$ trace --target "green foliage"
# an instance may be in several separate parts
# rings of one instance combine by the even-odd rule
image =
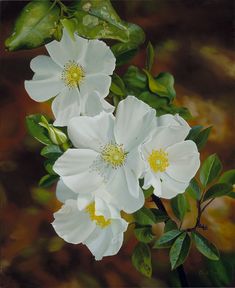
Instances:
[[[32,197],[38,204],[45,205],[53,198],[53,194],[49,191],[45,189],[39,188],[35,189],[33,189],[32,192]]]
[[[218,183],[226,183],[230,185],[232,185],[232,190],[227,196],[234,198],[235,198],[234,188],[235,182],[235,169],[231,169],[233,170],[229,170],[223,173],[219,179]]]
[[[46,145],[48,145],[53,144],[49,137],[47,130],[43,127],[39,125],[39,123],[41,120],[41,116],[40,114],[36,114],[34,115],[30,115],[26,117],[26,124],[28,131],[30,134],[32,136],[38,141]]]
[[[207,127],[209,128],[202,129],[203,127],[199,125],[200,126],[196,126],[192,127],[190,131],[188,136],[187,136],[186,140],[191,140],[195,142],[197,146],[199,151],[203,149],[207,141],[211,131],[212,127]]]
[[[167,221],[169,218],[169,216],[164,212],[158,209],[153,208],[152,210],[151,208],[151,210],[155,217],[155,223],[159,223]]]
[[[198,200],[199,200],[201,196],[201,192],[202,192],[197,180],[194,177],[190,182],[190,183],[187,189],[186,190],[186,191],[193,199]]]
[[[209,184],[214,180],[217,179],[220,174],[222,170],[222,164],[220,160],[216,154],[212,154],[214,155],[210,155],[204,162],[201,167],[200,172],[200,180],[203,186],[205,187]]]
[[[138,226],[134,229],[134,233],[138,241],[145,243],[149,243],[154,239],[154,235],[152,234],[152,230],[151,226],[147,226],[143,227],[142,226]]]
[[[191,233],[192,239],[195,244],[196,248],[205,256],[211,260],[218,260],[219,258],[219,252],[216,247],[200,234],[197,232],[195,231]]]
[[[150,197],[153,193],[153,187],[148,188],[150,189],[145,190],[143,189],[144,194],[145,198],[145,199]]]
[[[218,197],[227,196],[232,192],[232,186],[231,184],[223,183],[218,183],[214,185],[207,190],[203,198],[203,201],[206,201],[210,199]]]
[[[48,174],[49,173],[51,175],[58,175],[54,172],[53,167],[55,160],[53,159],[47,159],[44,163],[44,167]]]
[[[56,182],[57,180],[58,182],[59,176],[57,175],[52,175],[48,174],[44,176],[40,179],[39,184],[39,186],[43,188],[46,188],[50,186]]]
[[[178,237],[181,233],[183,233],[182,231],[174,229],[175,230],[171,230],[163,234],[155,243],[153,247],[154,248],[167,248],[171,247],[172,244],[174,239]]]
[[[183,220],[185,215],[189,209],[189,204],[187,199],[184,194],[178,194],[177,196],[171,199],[171,206],[175,215],[178,219],[182,221]]]
[[[169,219],[165,222],[164,233],[165,233],[172,230],[176,230],[178,229],[177,225],[173,220]]]
[[[132,258],[132,263],[135,268],[146,277],[151,277],[152,273],[151,254],[151,252],[147,244],[143,243],[138,243],[135,247],[133,251]]]
[[[10,51],[13,51],[21,49],[31,49],[42,45],[48,42],[53,39],[53,35],[56,29],[57,22],[59,21],[59,17],[60,11],[58,7],[54,4],[48,0],[44,0],[42,1],[33,1],[27,4],[22,11],[20,15],[16,21],[13,32],[10,37],[6,39],[5,44],[6,48]]]
[[[151,42],[149,42],[146,50],[146,69],[149,71],[151,71],[154,61],[155,53],[153,45],[152,46]]]
[[[56,160],[58,158],[63,154],[63,152],[59,146],[55,145],[47,145],[49,146],[45,146],[41,151],[41,155],[47,158],[54,159]]]
[[[122,99],[126,94],[126,90],[125,85],[123,81],[120,76],[118,76],[115,72],[112,77],[112,81],[111,85],[110,90],[113,94],[120,96]]]
[[[123,79],[124,82],[128,90],[128,93],[136,96],[137,97],[139,96],[142,91],[148,90],[147,81],[147,76],[138,68],[134,66],[129,66],[126,73],[124,74]]]
[[[140,225],[152,225],[156,223],[156,220],[155,216],[152,211],[145,207],[143,207],[132,215],[134,215],[134,217],[135,221]]]
[[[172,246],[170,250],[170,258],[171,266],[172,270],[184,263],[189,253],[190,248],[191,244],[191,239],[187,233],[185,232],[183,232],[177,237]]]

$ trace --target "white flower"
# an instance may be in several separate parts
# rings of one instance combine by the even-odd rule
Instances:
[[[66,241],[70,243],[77,244],[82,243],[86,245],[95,257],[96,260],[100,260],[105,256],[115,255],[121,248],[123,241],[123,234],[126,230],[129,224],[120,216],[120,212],[110,205],[108,205],[101,199],[96,203],[92,202],[81,210],[78,209],[76,197],[77,195],[65,186],[61,180],[59,180],[57,188],[57,196],[64,204],[61,209],[54,214],[55,219],[52,224],[57,234]]]
[[[179,116],[165,115],[158,118],[156,122],[157,126],[154,131],[150,140],[149,140],[141,146],[142,155],[145,162],[146,168],[144,179],[144,189],[148,189],[150,186],[154,186],[154,194],[160,197],[168,199],[175,197],[178,193],[183,193],[189,184],[190,180],[194,177],[200,165],[200,159],[196,144],[190,140],[184,141],[190,129],[189,125]]]
[[[93,116],[104,110],[108,112],[113,112],[113,107],[103,99],[108,95],[111,82],[110,76],[113,72],[115,67],[115,58],[109,47],[104,42],[97,40],[87,40],[74,34],[75,40],[72,40],[64,28],[62,38],[60,42],[54,40],[45,46],[50,56],[40,55],[31,60],[30,66],[34,73],[33,79],[29,81],[25,81],[25,88],[31,98],[36,101],[42,102],[56,96],[52,104],[52,109],[56,119],[54,125],[59,126],[66,126],[72,117],[80,115],[88,115]]]
[[[104,185],[109,193],[111,198],[110,202],[117,206],[121,210],[131,213],[142,207],[144,203],[144,196],[142,190],[140,189],[138,180],[141,176],[144,170],[143,162],[138,148],[147,138],[150,132],[155,126],[155,111],[143,102],[132,96],[128,96],[127,98],[119,103],[116,114],[116,119],[112,114],[103,112],[94,117],[84,116],[73,118],[68,125],[68,135],[73,144],[77,149],[69,149],[55,162],[54,171],[59,174],[66,185],[72,190],[80,195],[85,194],[92,193]]]

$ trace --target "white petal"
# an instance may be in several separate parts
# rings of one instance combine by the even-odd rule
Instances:
[[[82,211],[83,210],[94,200],[94,196],[91,192],[91,194],[76,194],[77,196],[77,203],[78,209]]]
[[[52,110],[54,115],[56,119],[54,122],[54,126],[67,126],[69,122],[69,120],[73,118],[74,117],[79,116],[80,112],[79,98],[80,96],[78,89],[66,89],[56,97],[53,101],[52,106]]]
[[[129,192],[133,197],[138,199],[139,195],[139,181],[137,176],[136,175],[134,170],[130,169],[130,168],[127,163],[124,167],[124,170],[127,184]]]
[[[59,158],[58,158],[53,167],[54,171],[59,175],[60,175],[62,179],[66,186],[67,186],[73,191],[77,193],[91,193],[100,186],[102,182],[102,178],[98,174],[97,172],[92,170],[91,167],[96,158],[98,154],[94,151],[87,149],[69,149]]]
[[[70,243],[77,244],[82,242],[86,240],[90,234],[94,231],[95,227],[95,223],[91,221],[88,213],[79,211],[77,207],[76,200],[67,200],[60,210],[53,214],[55,219],[52,224],[57,234],[66,241]]]
[[[189,183],[180,182],[173,179],[168,175],[165,172],[162,176],[161,188],[161,192],[158,196],[162,197],[160,198],[170,199],[181,193],[183,193],[187,187],[188,187]]]
[[[61,92],[64,87],[63,82],[57,77],[58,78],[54,77],[55,78],[48,78],[40,80],[32,80],[26,81],[24,82],[26,91],[32,99],[38,102],[43,102],[55,96],[60,92]]]
[[[132,171],[134,171],[138,178],[143,178],[141,177],[145,169],[145,164],[142,158],[138,148],[135,149],[131,150],[127,155],[127,159],[128,165]]]
[[[91,117],[86,116],[76,117],[70,120],[68,127],[68,134],[70,139],[75,147],[84,148],[89,148],[100,152],[103,146],[108,143],[113,139],[113,132],[114,118],[112,114],[103,112],[98,115]]]
[[[200,165],[200,156],[198,152],[196,144],[193,141],[190,140],[179,143],[178,143],[168,148],[166,151],[168,153],[169,161],[169,166],[166,171],[172,178],[178,181],[185,182],[189,182],[195,175]]]
[[[132,196],[130,191],[128,185],[124,169],[120,168],[116,170],[115,177],[108,183],[107,184],[107,190],[111,192],[112,198],[112,202],[119,210],[123,210],[128,213],[132,213],[136,211],[142,207],[144,203],[144,197],[143,192],[139,187],[139,191],[135,191],[135,195],[138,195],[138,198]]]
[[[133,96],[128,96],[126,99],[121,101],[118,106],[116,114],[116,121],[115,125],[114,130],[115,137],[118,144],[123,144],[126,150],[129,151],[134,148],[141,144],[146,138],[150,132],[155,126],[154,120],[156,112],[146,104]]]
[[[71,39],[69,35],[66,30],[65,28],[63,31],[63,35],[61,41],[59,42],[55,40],[46,45],[46,48],[48,52],[53,60],[55,62],[63,68],[64,65],[70,61],[74,61],[77,63],[82,63],[85,55],[85,52],[87,48],[88,40],[85,39],[76,35],[75,37],[75,41]]]
[[[159,174],[151,173],[153,172],[149,170],[145,175],[144,182],[144,184],[143,188],[146,189],[150,188],[152,186],[154,189],[153,193],[157,196],[160,196],[161,194],[161,182],[160,178],[161,174],[157,173]]]
[[[54,62],[49,56],[43,55],[39,55],[31,60],[30,65],[31,70],[37,74],[44,75],[50,76],[49,75],[53,76],[57,75],[60,76],[62,72],[62,71],[61,67]],[[46,78],[45,76],[44,78]]]
[[[106,44],[105,42],[98,40],[89,40],[87,48],[86,56],[84,60],[84,65],[85,71],[89,74],[93,74],[100,73],[108,75],[112,74],[115,68],[115,62],[116,60],[111,50]]]
[[[103,99],[97,91],[92,91],[87,97],[86,103],[84,111],[81,112],[82,115],[93,116],[97,115],[98,114],[103,111],[107,112],[108,113],[113,113],[115,107],[113,106]]]
[[[77,198],[77,194],[75,193],[65,185],[61,179],[60,179],[57,184],[56,191],[56,196],[59,201],[63,203],[65,203],[66,200],[71,199],[75,199]]]
[[[90,75],[86,73],[84,79],[79,86],[81,93],[87,93],[89,94],[93,92],[93,91],[97,91],[103,98],[107,96],[109,92],[110,84],[111,86],[111,77],[103,74],[94,74]]]

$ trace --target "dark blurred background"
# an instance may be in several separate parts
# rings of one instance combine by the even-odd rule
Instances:
[[[14,21],[26,2],[22,1],[2,1],[0,5],[0,76],[0,182],[1,232],[0,287],[9,288],[20,287],[24,288],[51,287],[65,288],[90,287],[161,287],[178,286],[177,274],[170,272],[167,250],[158,250],[153,252],[153,279],[148,279],[141,276],[131,265],[131,252],[136,242],[130,229],[126,236],[125,243],[118,255],[106,258],[100,262],[95,262],[89,251],[81,245],[68,244],[58,238],[50,224],[53,220],[53,212],[59,209],[60,203],[55,199],[54,188],[50,190],[38,188],[38,180],[44,175],[43,160],[40,156],[40,145],[27,134],[24,121],[26,115],[34,113],[50,114],[50,106],[34,102],[28,97],[23,84],[24,80],[33,77],[29,65],[31,59],[37,55],[46,53],[44,47],[28,51],[12,52],[4,51],[4,40],[10,34]],[[156,74],[162,71],[167,71],[173,74],[175,78],[178,104],[189,108],[193,116],[192,125],[199,124],[206,126],[213,125],[213,132],[207,145],[202,154],[202,159],[210,153],[218,153],[226,169],[235,168],[235,114],[234,110],[235,82],[235,0],[176,0],[132,1],[113,1],[113,3],[121,18],[139,25],[146,31],[146,39],[151,41],[155,47],[156,59],[153,70]],[[222,279],[218,281],[213,276],[221,267],[207,261],[193,249],[185,264],[185,268],[191,286],[226,286],[235,287],[235,282],[229,278],[230,268],[235,262],[235,199],[222,198],[213,202],[202,220],[210,227],[205,235],[218,246],[228,269],[224,271]],[[141,67],[145,65],[145,45],[131,63]],[[183,224],[187,228],[195,221],[196,205],[192,202],[192,208]],[[157,225],[154,229],[157,236],[161,234],[163,226]],[[120,73],[124,72],[126,68],[121,68]],[[169,204],[165,201],[170,213]]]

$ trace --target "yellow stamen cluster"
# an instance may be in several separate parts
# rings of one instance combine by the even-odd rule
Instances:
[[[70,88],[74,88],[79,86],[83,80],[85,76],[85,73],[82,67],[83,66],[78,65],[75,61],[69,61],[69,62],[65,64],[62,74],[62,80],[64,81],[65,85],[69,87]]]
[[[123,148],[123,145],[111,144],[107,144],[103,149],[101,155],[101,157],[104,161],[113,166],[113,168],[117,168],[123,165],[124,163],[126,158],[126,154]]]
[[[169,165],[168,157],[168,153],[164,152],[161,148],[160,150],[152,150],[152,151],[148,158],[148,161],[151,168],[155,173],[158,172],[164,172]]]
[[[91,220],[96,222],[96,224],[102,228],[104,228],[111,224],[111,220],[109,219],[105,219],[105,217],[101,215],[97,216],[95,213],[95,204],[94,202],[90,204],[85,208],[85,210],[88,214],[89,213],[90,218]]]

